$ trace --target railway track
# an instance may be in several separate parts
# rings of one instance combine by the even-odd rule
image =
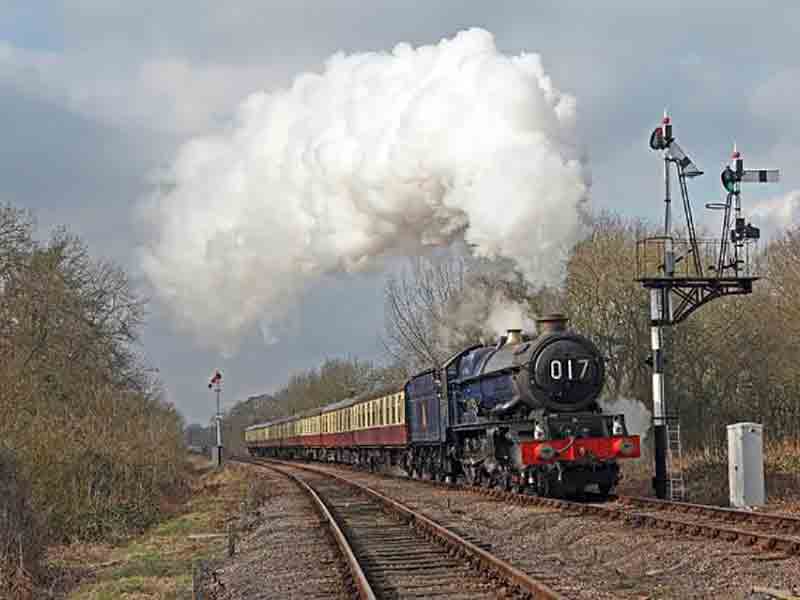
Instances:
[[[651,527],[696,536],[728,541],[766,551],[780,552],[790,555],[800,556],[800,519],[793,517],[694,504],[624,496],[618,497],[614,504],[585,503],[558,499],[532,497],[499,490],[476,488],[466,488],[473,492],[483,494],[517,504],[547,506],[587,515],[591,515],[622,523],[634,528]]]
[[[595,516],[622,523],[635,528],[650,527],[696,536],[723,540],[753,547],[760,550],[782,552],[788,555],[800,555],[800,518],[788,516],[732,509],[695,504],[625,496],[616,497],[613,504],[584,502],[529,496],[496,489],[488,489],[470,486],[455,486],[455,487],[520,505],[531,505],[546,506],[582,514]],[[425,482],[439,486],[454,486],[438,482]]]
[[[638,508],[637,513],[647,519],[655,518],[669,521],[673,529],[694,531],[699,529],[701,534],[750,545],[757,545],[766,550],[778,551],[793,555],[800,555],[800,517],[779,514],[719,507],[682,502],[676,502],[647,498],[622,496],[617,499],[619,504]]]
[[[762,550],[800,556],[800,517],[718,507],[629,496],[613,497],[609,503],[586,502],[531,496],[499,489],[414,479],[427,485],[477,494],[517,505],[543,506],[579,514],[595,516],[636,528],[655,528],[695,536],[722,540]],[[377,472],[375,475],[396,479],[406,478]]]
[[[447,598],[451,600],[478,598],[528,598],[554,600],[563,600],[567,597],[542,580],[529,576],[492,555],[488,548],[456,531],[448,529],[402,504],[372,489],[324,469],[294,463],[245,459],[247,463],[281,472],[295,481],[313,498],[321,515],[327,522],[333,536],[348,565],[355,595],[363,599],[392,598]]]
[[[724,540],[766,551],[780,552],[790,555],[800,556],[800,518],[702,505],[625,496],[616,497],[614,503],[595,503],[529,496],[492,488],[488,489],[471,486],[456,486],[439,482],[427,481],[425,483],[437,486],[453,487],[519,505],[530,505],[545,506],[580,514],[591,515],[622,523],[634,528],[651,527],[701,537]]]

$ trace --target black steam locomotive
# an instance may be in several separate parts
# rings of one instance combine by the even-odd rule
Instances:
[[[597,402],[605,381],[604,360],[591,340],[566,329],[566,319],[561,315],[552,315],[538,320],[540,335],[531,341],[523,339],[519,330],[511,330],[495,346],[472,346],[451,357],[441,368],[428,370],[413,377],[405,384],[408,436],[405,466],[414,476],[440,478],[463,477],[468,483],[530,492],[546,496],[574,495],[596,488],[599,493],[608,494],[619,480],[619,460],[638,457],[641,453],[639,436],[628,434],[623,414],[603,414]]]

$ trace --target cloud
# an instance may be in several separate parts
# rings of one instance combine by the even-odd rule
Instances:
[[[172,189],[145,207],[155,237],[145,252],[143,265],[161,297],[183,324],[204,337],[232,341],[259,320],[265,329],[284,318],[301,294],[323,274],[381,268],[383,257],[392,254],[415,255],[432,246],[467,241],[479,256],[511,258],[534,283],[555,283],[561,272],[561,253],[579,234],[580,213],[587,200],[588,181],[574,127],[576,110],[574,98],[557,90],[545,73],[538,55],[507,56],[497,51],[492,34],[473,28],[433,46],[396,45],[391,53],[336,54],[327,61],[323,74],[301,73],[289,89],[253,94],[240,106],[234,128],[223,135],[196,138],[183,146],[171,169]]]
[[[788,127],[796,129],[800,124],[800,113],[797,108],[796,100],[800,92],[800,68],[785,68],[779,70],[756,86],[749,95],[749,108],[754,115],[762,119],[774,122],[784,128]]]
[[[132,131],[185,135],[208,130],[228,122],[237,101],[247,94],[268,84],[274,76],[274,70],[267,65],[241,65],[210,63],[197,63],[177,57],[149,58],[136,62],[120,64],[115,69],[98,57],[69,52],[63,53],[25,50],[0,41],[0,80],[23,93],[57,104],[71,111],[104,124]]]
[[[785,230],[798,226],[800,222],[800,190],[794,190],[782,196],[765,200],[757,203],[749,210],[749,217],[755,225],[761,228],[764,235],[770,238],[781,235]]]

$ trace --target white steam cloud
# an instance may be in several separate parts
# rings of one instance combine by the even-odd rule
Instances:
[[[800,190],[794,190],[783,196],[756,203],[749,212],[754,225],[760,227],[764,233],[764,237],[773,238],[783,235],[787,229],[791,229],[800,223]]]
[[[492,332],[499,335],[505,334],[508,329],[521,329],[529,333],[535,331],[536,327],[535,321],[529,316],[526,307],[519,303],[501,297],[495,299],[490,310],[486,323],[487,328]]]
[[[615,399],[601,399],[598,401],[604,413],[612,413],[623,414],[628,432],[633,435],[640,435],[643,441],[649,433],[652,422],[652,414],[643,403],[635,399],[621,398]]]
[[[497,51],[492,34],[475,28],[431,46],[398,45],[389,53],[336,54],[327,61],[322,74],[299,74],[289,89],[253,94],[240,105],[233,126],[224,134],[193,139],[183,146],[169,171],[170,189],[143,208],[154,235],[143,256],[143,266],[158,295],[182,323],[207,339],[230,344],[257,322],[266,330],[286,317],[302,293],[323,274],[379,268],[386,255],[416,255],[430,246],[466,241],[478,256],[511,258],[530,282],[551,284],[561,276],[563,252],[580,234],[580,217],[588,192],[588,179],[575,134],[575,99],[554,89],[537,54],[505,55]]]

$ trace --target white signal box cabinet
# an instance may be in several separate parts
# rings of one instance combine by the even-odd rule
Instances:
[[[755,423],[738,423],[727,427],[730,496],[730,504],[734,507],[751,507],[765,504],[765,489],[763,447],[763,425]]]

